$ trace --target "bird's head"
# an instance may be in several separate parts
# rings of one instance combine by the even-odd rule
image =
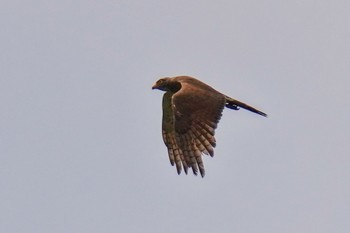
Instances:
[[[174,92],[174,93],[180,89],[181,88],[181,84],[178,82],[171,79],[173,78],[166,77],[158,80],[152,87],[152,89],[158,89],[164,91]]]

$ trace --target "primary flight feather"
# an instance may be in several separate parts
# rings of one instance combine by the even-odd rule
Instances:
[[[242,108],[266,117],[267,114],[239,101],[222,94],[206,84],[192,77],[186,76],[179,76],[175,77],[168,77],[159,79],[152,87],[152,89],[158,89],[166,92],[163,96],[163,109],[162,132],[163,139],[167,148],[171,165],[175,165],[179,175],[182,169],[187,173],[190,167],[195,175],[198,175],[198,169],[203,178],[205,174],[204,165],[202,159],[202,153],[212,156],[215,154],[213,149],[216,145],[214,134],[218,123],[221,117],[224,107],[236,110]]]

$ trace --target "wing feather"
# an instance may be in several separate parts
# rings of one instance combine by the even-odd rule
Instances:
[[[172,111],[174,115],[173,122],[178,147],[182,150],[187,166],[192,168],[194,174],[198,174],[198,169],[202,177],[205,175],[204,165],[202,159],[202,153],[214,156],[214,148],[216,145],[215,134],[215,130],[221,117],[222,111],[225,105],[225,96],[218,92],[214,91],[202,90],[200,87],[186,83],[182,83],[182,89],[171,96]]]
[[[195,127],[193,127],[192,130],[193,133],[196,138],[201,144],[204,148],[205,149],[201,149],[202,152],[206,154],[208,154],[212,156],[214,155],[213,147],[208,138],[203,135],[206,134],[206,132],[202,133],[204,132],[199,130]],[[214,146],[215,148],[215,145]]]
[[[188,166],[184,156],[181,148],[178,146],[176,137],[176,133],[174,129],[174,120],[173,111],[171,103],[171,100],[172,94],[167,92],[163,96],[163,113],[162,130],[163,140],[168,150],[169,159],[172,166],[176,165],[176,167],[178,174],[180,174],[182,169],[182,167],[187,175],[188,167]]]

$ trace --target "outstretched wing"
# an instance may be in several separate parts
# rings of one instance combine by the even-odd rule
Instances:
[[[181,82],[182,88],[172,96],[170,104],[174,115],[173,122],[174,128],[174,133],[171,134],[173,142],[175,137],[177,146],[176,148],[180,151],[179,156],[184,166],[192,168],[194,174],[198,174],[198,170],[203,177],[205,173],[204,166],[201,155],[203,153],[212,156],[215,154],[213,149],[216,145],[215,137],[214,136],[217,125],[221,117],[223,109],[225,105],[225,96],[206,85],[204,86],[197,83],[185,82]],[[176,157],[173,150],[174,157]]]

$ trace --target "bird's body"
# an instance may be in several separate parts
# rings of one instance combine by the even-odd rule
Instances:
[[[164,142],[168,149],[169,158],[172,165],[176,165],[178,174],[181,174],[182,167],[187,175],[188,168],[192,168],[194,174],[200,173],[203,178],[205,172],[202,160],[202,153],[212,156],[215,154],[213,149],[216,145],[214,134],[218,123],[221,117],[224,107],[236,110],[243,108],[266,117],[266,114],[246,104],[225,95],[217,91],[208,85],[194,78],[187,76],[178,76],[170,78],[163,78],[157,81],[152,88],[162,90],[166,92],[163,97],[163,112],[162,133]]]

